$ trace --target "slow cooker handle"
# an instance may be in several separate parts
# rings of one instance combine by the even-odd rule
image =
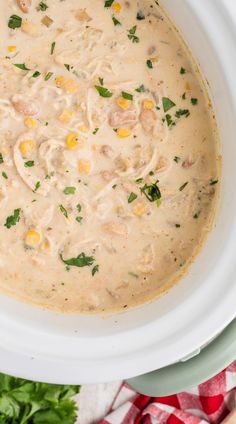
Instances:
[[[150,373],[126,380],[127,384],[140,393],[150,396],[166,396],[184,391],[205,381],[218,373],[236,359],[236,320],[235,318],[220,335],[197,355],[188,360],[177,363]]]

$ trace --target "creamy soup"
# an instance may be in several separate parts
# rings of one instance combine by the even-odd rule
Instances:
[[[122,310],[155,298],[178,281],[190,265],[212,224],[218,181],[217,135],[211,105],[196,66],[192,61],[191,56],[174,28],[157,3],[147,0],[112,1],[94,0],[10,0],[1,2],[0,11],[1,34],[0,39],[0,132],[0,292],[33,304],[65,312],[88,312]]]

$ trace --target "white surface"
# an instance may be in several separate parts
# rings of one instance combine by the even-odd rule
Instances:
[[[215,230],[211,234],[205,248],[186,278],[166,295],[157,301],[121,315],[116,315],[105,318],[94,316],[65,316],[35,309],[2,296],[0,298],[0,357],[1,371],[26,378],[57,383],[93,383],[131,377],[162,367],[179,360],[204,344],[230,322],[235,314],[236,287],[235,283],[236,267],[236,218],[235,214],[236,204],[235,184],[236,178],[236,145],[235,141],[236,127],[236,95],[235,72],[236,65],[235,26],[222,0],[162,0],[164,4],[179,27],[183,32],[195,56],[199,59],[202,68],[209,81],[219,121],[223,144],[224,168],[221,209]]]

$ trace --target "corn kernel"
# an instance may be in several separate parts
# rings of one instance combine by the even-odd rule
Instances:
[[[9,45],[7,49],[8,49],[8,52],[13,53],[11,52],[15,52],[16,48],[16,46],[14,45]]]
[[[31,22],[27,20],[24,20],[22,21],[21,30],[24,32],[31,35],[35,35],[37,31],[37,26]]]
[[[22,155],[25,156],[27,156],[31,154],[34,148],[34,142],[31,140],[26,140],[21,142],[19,147]]]
[[[76,81],[72,79],[69,79],[64,82],[63,86],[65,90],[68,94],[75,94],[78,90],[78,85]]]
[[[40,233],[34,230],[29,230],[26,235],[25,240],[25,244],[28,246],[32,247],[36,247],[40,244],[41,238],[41,237]]]
[[[130,100],[126,99],[122,98],[124,97],[119,97],[116,102],[119,107],[124,110],[127,110],[130,106]]]
[[[26,119],[25,117],[24,123],[26,127],[30,129],[37,128],[38,123],[37,122],[34,118],[28,117]]]
[[[87,160],[79,160],[78,166],[79,172],[80,172],[86,175],[90,175],[89,174],[91,170],[91,162]]]
[[[43,249],[48,250],[50,246],[50,244],[48,240],[45,240],[43,244]]]
[[[142,104],[143,108],[149,110],[153,109],[154,107],[154,102],[152,100],[146,99],[142,102]]]
[[[134,215],[138,216],[139,217],[143,216],[147,211],[147,208],[145,204],[143,203],[138,203],[138,204],[134,206],[132,210],[133,210]]]
[[[71,121],[73,114],[73,112],[67,109],[64,109],[61,114],[60,114],[58,118],[60,122],[67,124],[68,123]]]
[[[68,149],[71,150],[75,150],[79,145],[77,135],[75,133],[71,133],[67,136],[66,140],[66,144]]]
[[[120,13],[121,9],[121,4],[119,2],[115,2],[114,4],[113,2],[112,8],[113,12],[118,13]]]
[[[59,76],[55,78],[55,83],[58,88],[61,88],[63,85],[65,81],[65,77],[63,76]]]
[[[125,138],[130,136],[131,135],[131,131],[130,129],[122,128],[118,128],[117,131],[117,136],[120,138]]]

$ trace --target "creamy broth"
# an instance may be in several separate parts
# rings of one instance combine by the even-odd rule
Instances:
[[[3,293],[36,305],[65,312],[90,312],[120,310],[134,306],[156,297],[177,282],[188,268],[202,244],[212,224],[218,185],[217,135],[211,106],[196,66],[176,31],[156,2],[131,0],[127,1],[79,0],[9,0],[0,4],[1,37],[0,90],[0,135],[0,289]]]

